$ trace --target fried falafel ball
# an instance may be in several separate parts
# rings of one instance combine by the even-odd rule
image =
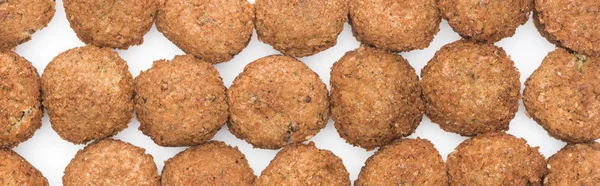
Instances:
[[[331,73],[331,109],[336,128],[340,136],[353,145],[371,150],[379,146],[386,145],[399,138],[407,136],[413,133],[421,121],[424,113],[424,106],[421,97],[421,88],[419,79],[413,67],[400,55],[388,53],[376,49],[365,47],[361,47],[356,50],[348,52],[337,62],[333,65]]]
[[[510,122],[518,111],[521,85],[520,80],[520,75],[513,62],[503,49],[490,44],[476,43],[471,41],[461,40],[442,47],[422,70],[422,84],[426,115],[444,130],[466,136],[472,136],[489,132],[508,130]]]
[[[242,73],[234,80],[233,84],[227,92],[230,115],[229,129],[236,137],[245,140],[256,148],[271,149],[278,149],[288,144],[303,142],[313,137],[327,124],[329,116],[329,98],[326,86],[317,74],[302,62],[294,58],[286,56],[269,56],[257,60],[247,65]]]
[[[31,39],[31,35],[45,27],[46,27],[53,17],[55,13],[55,0],[0,0],[0,51],[9,50],[13,49],[18,45]]]
[[[351,182],[347,171],[341,159],[331,152],[327,150],[318,149],[312,141],[307,144],[295,144],[289,145],[279,152],[266,168],[262,172],[255,185],[256,186],[301,185],[317,185],[340,186],[350,186]]]
[[[597,99],[600,94],[600,58],[571,53],[565,49],[560,48],[549,53],[543,61],[541,65],[528,79],[525,83],[525,87],[523,101],[528,115],[544,128],[551,136],[566,142],[578,143],[589,142],[600,138],[600,100]]]
[[[578,185],[584,186],[587,185],[594,185],[600,183],[600,143],[595,142],[584,144],[569,144],[548,159],[548,174],[544,180],[544,185],[549,186]]]
[[[547,39],[551,42],[560,46],[565,47],[573,51],[590,56],[600,57],[600,1],[594,0],[535,0],[534,17],[533,15],[534,22],[539,32]]]
[[[253,5],[246,0],[207,0],[201,1],[179,0],[161,0],[159,4],[159,10],[156,22],[157,29],[168,39],[184,51],[210,63],[219,63],[228,61],[243,50],[249,43],[254,27],[254,12]]]
[[[0,52],[0,148],[11,148],[31,138],[37,130],[41,127],[43,111],[41,104],[41,91],[40,78],[37,71],[33,65],[28,61],[14,52],[10,51]]]
[[[226,122],[228,118],[228,108],[226,96],[226,89],[218,71],[209,63],[197,59],[191,55],[176,56],[172,61],[162,60],[156,61],[151,68],[135,78],[135,107],[137,118],[140,122],[140,131],[149,136],[158,144],[162,146],[190,146],[197,145],[211,139]]]
[[[133,145],[119,140],[105,139],[93,143],[78,151],[76,155],[67,166],[64,172],[63,181],[63,185],[67,186],[88,185],[135,185],[160,186],[160,178],[156,165],[152,156],[145,153],[145,149]]]
[[[30,164],[30,163],[15,152],[9,149],[0,149],[0,185],[7,186],[48,186],[49,184],[46,178],[42,174],[42,173]]]
[[[460,35],[464,38],[481,42],[494,43],[504,38],[511,37],[515,34],[516,29],[520,26],[526,23],[529,19],[529,15],[533,8],[533,0],[444,0],[439,0],[440,11],[444,19],[448,20],[449,25]]]
[[[367,160],[355,182],[356,186],[396,185],[420,185],[429,186],[448,185],[448,177],[446,171],[446,166],[441,156],[432,143],[427,139],[404,139],[390,145],[383,147]]]
[[[436,0],[351,0],[350,7],[349,15],[354,35],[361,43],[385,50],[397,52],[414,50],[427,48],[433,40],[435,35],[440,31],[439,26],[441,19]]]
[[[304,57],[313,55],[332,47],[336,45],[338,36],[343,31],[343,25],[348,19],[348,0],[313,0],[309,1],[303,0],[256,0],[255,4],[256,14],[256,20],[255,24],[259,40],[270,45],[275,49],[288,56],[297,57]]]
[[[450,182],[452,186],[467,185],[517,185],[521,186],[532,185],[541,185],[543,176],[547,173],[545,157],[538,151],[539,147],[531,148],[524,139],[515,137],[504,133],[493,132],[476,136],[465,141],[458,146],[447,158],[447,167]]]
[[[133,79],[124,60],[115,52],[107,48],[100,48],[93,46],[86,46],[68,50],[55,57],[47,66],[42,77],[43,106],[47,109],[53,129],[64,139],[75,144],[83,144],[93,140],[101,139],[112,136],[126,128],[133,115]]]
[[[256,180],[254,173],[244,155],[236,148],[230,146],[222,142],[216,141],[211,141],[188,149],[178,154],[165,162],[165,166],[162,172],[162,177],[161,182],[162,186],[188,185],[201,186],[223,185],[248,186],[253,186]]]

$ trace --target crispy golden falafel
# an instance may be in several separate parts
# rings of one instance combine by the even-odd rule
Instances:
[[[47,26],[50,21],[53,17],[55,12],[55,0],[0,0],[0,51],[9,50],[13,49],[18,45],[31,39],[31,35],[37,31]]]
[[[40,78],[37,71],[33,65],[28,61],[14,52],[10,51],[0,52],[0,148],[11,148],[31,138],[37,130],[41,127],[43,111],[41,104],[41,93]]]
[[[177,56],[172,61],[162,60],[156,61],[151,68],[135,78],[135,107],[137,118],[140,122],[140,131],[149,136],[158,144],[162,146],[188,146],[197,145],[211,139],[228,119],[228,108],[226,96],[226,89],[218,71],[209,63],[197,59],[191,55]]]
[[[7,186],[48,186],[49,184],[46,178],[42,174],[41,172],[34,167],[28,162],[18,154],[13,151],[9,149],[0,149],[0,185]]]
[[[446,166],[441,156],[432,143],[427,139],[408,139],[400,140],[393,144],[383,147],[367,160],[355,182],[355,186],[399,185],[418,185],[431,186],[448,185],[448,177],[446,171]]]
[[[460,134],[464,136],[472,136],[488,132],[508,130],[510,122],[518,111],[520,95],[520,75],[513,62],[503,49],[490,44],[478,44],[470,41],[462,40],[447,45],[441,48],[422,70],[422,79],[423,97],[427,116],[444,130]]]
[[[133,79],[124,60],[115,52],[107,48],[98,48],[94,46],[86,46],[68,50],[55,57],[47,66],[42,77],[43,106],[47,109],[52,127],[63,139],[76,144],[82,144],[93,140],[102,139],[113,135],[126,128],[133,115]]]
[[[249,186],[253,186],[255,182],[256,178],[245,157],[238,149],[230,146],[222,142],[212,141],[188,149],[178,154],[165,162],[165,166],[162,172],[161,184],[164,186],[180,185],[209,186],[216,185]]]
[[[404,58],[399,55],[384,52],[376,49],[361,47],[354,51],[347,52],[340,60],[333,65],[331,73],[331,109],[336,128],[340,136],[350,143],[370,150],[389,143],[396,139],[407,136],[413,133],[421,121],[424,113],[424,106],[421,97],[421,89],[418,77],[415,71]]]
[[[537,147],[533,148],[529,146],[525,140],[521,138],[517,138],[508,134],[494,132],[476,136],[465,141],[458,146],[447,158],[447,167],[450,182],[452,186],[465,185],[512,185],[516,186],[541,185],[543,176],[547,173],[545,158],[539,152]]]
[[[544,180],[544,185],[549,186],[582,185],[580,186],[592,185],[596,185],[600,183],[600,143],[596,142],[584,144],[569,144],[548,159],[548,174]]]
[[[93,143],[78,151],[66,168],[62,179],[65,186],[90,185],[133,185],[156,186],[160,185],[160,177],[156,165],[152,156],[145,153],[145,149],[133,145],[119,140],[105,139]]]
[[[313,137],[327,124],[329,116],[329,100],[327,88],[318,75],[302,62],[294,58],[285,56],[269,56],[257,60],[246,66],[244,70],[234,81],[227,93],[230,114],[229,129],[234,135],[258,148],[273,149],[278,149],[288,144],[303,142]]]
[[[517,28],[521,25],[525,24],[529,19],[530,12],[533,8],[533,0],[444,0],[439,0],[440,11],[444,19],[448,20],[449,25],[460,35],[464,38],[482,42],[493,43],[514,35]]]
[[[351,182],[347,171],[341,159],[331,152],[327,150],[318,149],[312,141],[307,144],[295,144],[289,145],[279,152],[266,168],[262,172],[255,185],[256,186],[270,186],[313,185],[342,186],[350,186]]]
[[[159,10],[156,23],[158,30],[167,38],[185,52],[193,55],[209,63],[219,63],[231,60],[236,55],[242,51],[249,43],[254,27],[254,12],[253,5],[245,0],[207,0],[201,1],[179,0],[161,0],[159,4]]]
[[[309,1],[303,0],[256,0],[255,4],[256,12],[256,28],[259,40],[270,45],[275,49],[286,55],[294,57],[303,57],[313,55],[332,47],[336,45],[338,35],[343,31],[343,25],[348,19],[348,0],[313,0]]]
[[[439,31],[439,26],[441,19],[436,0],[351,0],[349,15],[354,35],[360,42],[385,50],[396,52],[427,48]]]
[[[600,101],[598,97],[600,93],[600,58],[571,53],[565,49],[560,48],[549,53],[540,66],[528,79],[525,83],[525,87],[523,101],[528,114],[531,117],[539,124],[547,130],[550,135],[563,141],[576,143],[589,142],[600,138]]]

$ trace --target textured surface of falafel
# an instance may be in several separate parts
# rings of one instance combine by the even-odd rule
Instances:
[[[37,31],[47,26],[50,21],[53,17],[55,12],[55,0],[2,0],[0,3],[0,51],[9,50],[13,49],[18,45],[31,39],[31,35]]]
[[[580,186],[593,185],[597,185],[600,181],[600,143],[596,142],[584,144],[569,144],[548,159],[548,174],[544,180],[544,185],[549,186],[582,185]]]
[[[0,149],[0,185],[7,186],[48,186],[49,184],[47,179],[43,176],[41,172],[31,165],[30,163],[15,152],[9,149]]]

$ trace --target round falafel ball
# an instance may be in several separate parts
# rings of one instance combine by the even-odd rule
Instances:
[[[294,144],[286,146],[283,150],[282,149],[262,172],[255,185],[256,186],[291,185],[317,185],[340,186],[350,186],[351,182],[347,171],[341,159],[330,151],[318,149],[312,141],[307,144]]]
[[[348,21],[348,0],[313,0],[309,1],[303,0],[256,0],[255,4],[256,20],[255,25],[259,40],[270,45],[275,49],[288,56],[297,57],[304,57],[313,55],[332,47],[336,45],[338,35],[342,32],[344,23]]]
[[[271,149],[278,149],[288,144],[302,142],[311,138],[327,125],[329,114],[329,100],[327,88],[318,75],[302,62],[294,58],[286,56],[269,56],[257,60],[247,65],[242,73],[234,80],[233,84],[227,92],[230,116],[229,129],[236,137],[245,140],[256,148]]]
[[[331,73],[331,109],[335,126],[340,136],[350,143],[370,150],[380,146],[388,144],[397,139],[412,134],[422,120],[424,109],[423,101],[421,99],[421,89],[419,79],[414,69],[402,56],[366,47],[361,47],[356,50],[348,52],[337,62],[333,65]]]
[[[600,1],[594,0],[535,0],[534,17],[534,22],[539,32],[551,42],[567,48],[578,53],[593,56],[600,57]]]
[[[91,44],[96,46],[123,49],[128,49],[130,46],[143,44],[143,38],[153,25],[158,7],[158,0],[63,0],[65,10],[68,21],[80,40],[87,44]]]
[[[207,186],[220,185],[253,186],[255,182],[256,178],[253,171],[250,167],[246,158],[238,149],[230,146],[222,142],[216,141],[212,141],[189,148],[166,161],[165,166],[162,172],[162,177],[161,182],[162,186],[183,185]]]
[[[588,185],[594,185],[600,183],[600,143],[596,142],[584,144],[569,144],[548,159],[548,174],[544,180],[544,185],[548,186],[579,185],[583,186]]]
[[[42,173],[30,164],[30,163],[15,152],[9,149],[0,149],[0,185],[7,186],[19,186],[28,185],[41,186],[48,186],[49,184],[46,178],[42,174]]]
[[[119,140],[105,139],[93,143],[78,151],[76,155],[67,166],[64,172],[63,181],[63,185],[67,186],[84,185],[141,185],[156,186],[160,185],[160,178],[156,165],[152,156],[145,153],[145,149],[133,145]]]
[[[397,52],[414,50],[427,48],[439,31],[439,26],[441,19],[436,0],[352,0],[350,3],[350,9],[349,14],[354,36],[362,43],[384,50]]]
[[[162,0],[159,4],[159,10],[156,22],[157,29],[168,39],[184,51],[210,63],[219,63],[231,60],[236,55],[242,51],[249,43],[254,27],[254,12],[253,5],[246,0],[208,0],[200,1],[178,0]]]
[[[466,136],[472,136],[489,132],[508,130],[510,122],[518,111],[521,85],[520,80],[520,75],[513,62],[503,49],[490,44],[477,43],[465,40],[461,40],[442,47],[422,70],[422,84],[426,115],[444,130]]]
[[[64,139],[75,144],[83,144],[93,140],[103,139],[112,136],[126,128],[133,115],[133,79],[124,60],[115,52],[107,48],[100,48],[93,46],[87,46],[70,49],[60,54],[48,64],[42,76],[42,90],[43,106],[47,109],[53,129]]]
[[[31,39],[31,35],[45,27],[46,27],[53,17],[55,12],[55,0],[2,0],[0,3],[0,51],[9,50],[13,49],[18,45]]]
[[[600,106],[600,100],[597,99],[600,94],[600,58],[571,53],[565,49],[560,48],[548,54],[540,66],[528,79],[525,83],[525,87],[523,100],[528,116],[532,117],[539,124],[552,136],[558,139],[568,142],[577,143],[590,142],[600,138]]]
[[[533,8],[533,0],[444,0],[439,0],[440,11],[444,19],[448,20],[449,25],[460,35],[464,38],[481,42],[494,43],[504,38],[511,37],[515,34],[516,29],[521,25],[525,24],[529,19],[530,12]]]
[[[0,52],[0,148],[11,148],[31,138],[37,130],[41,127],[42,121],[43,110],[41,106],[41,93],[40,78],[37,71],[33,65],[28,61],[14,52],[10,51]]]
[[[448,185],[448,177],[446,171],[446,166],[441,156],[429,140],[417,138],[419,139],[408,139],[400,140],[393,144],[383,147],[367,160],[355,182],[355,186],[396,185],[428,185],[433,186],[444,185]]]
[[[135,107],[137,118],[140,122],[140,131],[149,136],[158,144],[162,146],[190,146],[197,145],[211,139],[226,122],[228,118],[228,108],[226,96],[226,89],[218,71],[209,63],[197,59],[191,55],[176,56],[172,61],[162,60],[156,61],[150,69],[142,73],[134,79],[135,95]]]
[[[451,186],[466,185],[523,185],[541,185],[543,176],[547,173],[545,157],[538,151],[539,147],[531,148],[524,139],[515,137],[504,133],[494,132],[476,136],[465,141],[458,146],[447,158],[447,169]]]

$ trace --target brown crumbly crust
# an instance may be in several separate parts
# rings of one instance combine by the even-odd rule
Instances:
[[[33,65],[28,61],[14,52],[10,51],[0,52],[0,148],[11,148],[31,138],[37,130],[41,127],[43,111],[41,104],[41,95],[40,78],[37,71]]]
[[[511,135],[502,133],[488,133],[468,139],[459,145],[448,157],[447,164],[449,178],[451,186],[468,185],[487,185],[492,186],[499,185],[530,186],[541,185],[543,176],[547,173],[545,158],[539,152],[537,147],[533,148],[528,145],[524,139],[515,137]]]
[[[528,79],[525,83],[524,97],[523,99],[525,107],[529,116],[546,129],[551,136],[564,141],[576,143],[589,142],[600,138],[600,116],[597,111],[600,111],[600,76],[600,58],[581,55],[571,53],[564,49],[560,48],[548,54],[540,66]]]
[[[393,144],[383,147],[367,160],[355,182],[355,186],[399,185],[414,185],[433,186],[448,185],[448,177],[446,171],[446,166],[441,156],[429,140],[419,139],[409,139],[401,140]]]
[[[341,137],[351,144],[371,150],[379,146],[386,145],[399,138],[407,136],[413,133],[421,121],[424,113],[424,106],[421,97],[421,89],[419,79],[415,71],[404,58],[399,55],[383,52],[373,48],[361,47],[356,50],[348,52],[337,62],[333,65],[331,73],[331,110],[336,129]]]
[[[86,46],[68,50],[55,57],[47,66],[42,76],[43,104],[49,114],[52,127],[63,139],[76,144],[82,144],[93,140],[102,139],[114,135],[127,127],[133,115],[133,79],[124,60],[115,52],[107,48],[99,48],[92,46]]]
[[[587,55],[600,57],[600,23],[600,1],[592,0],[535,0],[534,19],[539,32],[551,42],[574,51]]]
[[[427,48],[440,30],[439,26],[441,19],[436,0],[352,0],[350,3],[350,21],[354,35],[361,42],[381,49],[396,52]]]
[[[287,146],[281,150],[263,171],[257,181],[255,186],[268,186],[309,185],[336,186],[350,186],[351,182],[347,171],[341,159],[331,152],[327,150],[323,150],[316,148],[314,142],[309,142],[307,145],[303,144],[294,144]]]
[[[30,40],[33,33],[47,26],[50,21],[53,17],[55,12],[55,0],[0,0],[0,51],[9,50],[13,49],[20,44]]]
[[[278,149],[288,144],[306,141],[318,133],[327,123],[330,113],[328,92],[325,85],[317,74],[302,62],[294,58],[285,56],[269,56],[257,60],[249,64],[235,80],[227,93],[230,115],[229,129],[235,136],[248,142],[257,148],[272,149]]]
[[[250,186],[254,185],[256,178],[244,155],[236,148],[229,146],[222,142],[212,141],[188,149],[178,154],[165,162],[165,166],[163,170],[161,182],[163,186],[182,185],[207,186],[219,185],[246,186]]]
[[[520,80],[520,75],[513,62],[503,49],[490,44],[479,44],[468,41],[462,40],[447,45],[441,48],[422,70],[422,85],[426,114],[433,122],[439,124],[442,129],[466,136],[472,136],[489,132],[508,130],[510,122],[518,111],[521,85]]]
[[[0,185],[7,186],[48,186],[49,184],[46,178],[42,175],[43,174],[29,163],[29,162],[13,151],[9,149],[0,149]]]
[[[228,118],[228,106],[226,100],[226,89],[218,71],[209,63],[197,59],[191,55],[177,56],[171,61],[163,60],[155,61],[152,67],[135,78],[135,107],[137,118],[140,122],[140,131],[149,136],[158,144],[162,146],[190,146],[197,145],[211,139],[226,122]]]
[[[451,27],[464,38],[483,42],[492,43],[499,41],[504,38],[510,37],[514,35],[517,28],[521,25],[525,24],[529,19],[530,12],[533,8],[533,0],[444,0],[440,0],[439,5],[441,14],[448,22]]]
[[[245,0],[206,0],[202,1],[180,0],[157,0],[159,3],[159,10],[156,23],[158,30],[172,42],[185,52],[193,55],[209,63],[219,63],[231,60],[236,55],[242,51],[249,43],[254,27],[254,6]]]
[[[119,140],[107,139],[95,142],[87,146],[82,150],[78,151],[66,168],[62,179],[65,186],[88,185],[123,185],[160,186],[160,177],[158,174],[158,170],[151,155],[145,153],[145,149],[133,145]]]
[[[597,185],[600,181],[600,143],[596,142],[585,144],[571,144],[566,146],[557,153],[548,159],[548,167],[549,171],[544,180],[544,185],[549,186],[582,185],[580,186]]]
[[[336,45],[338,36],[343,29],[343,25],[348,19],[348,0],[256,0],[255,4],[256,10],[256,28],[259,40],[270,45],[275,49],[286,55],[294,57],[303,57],[313,55],[332,47]]]

